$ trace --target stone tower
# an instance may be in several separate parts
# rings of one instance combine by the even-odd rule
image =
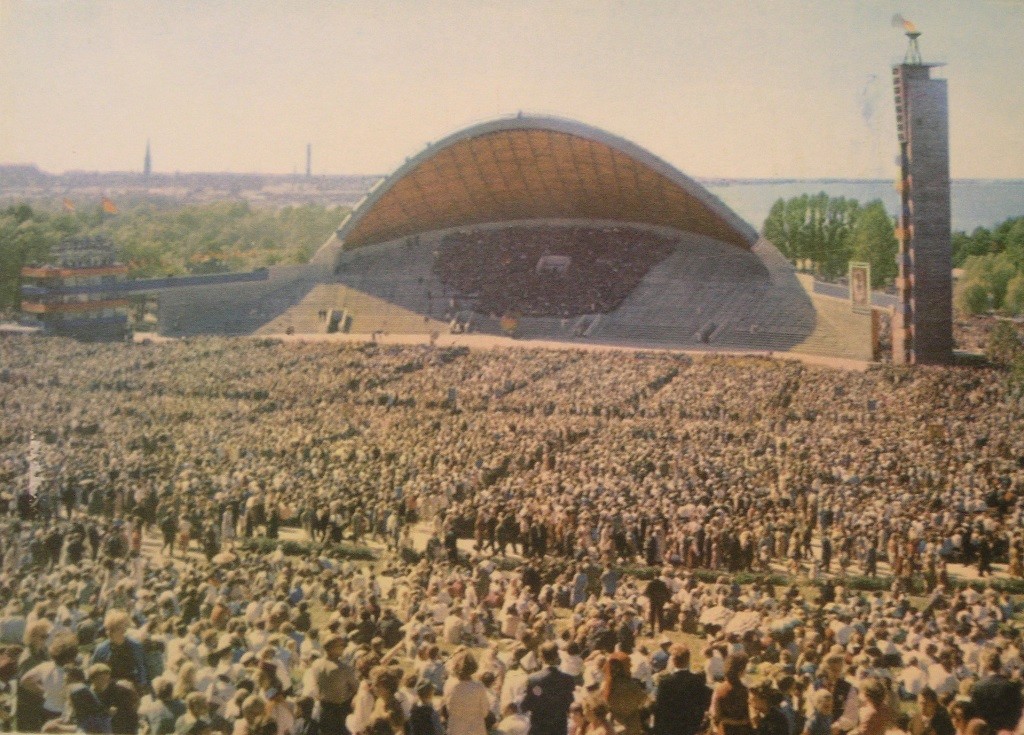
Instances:
[[[953,358],[952,313],[952,261],[947,91],[947,80],[931,78],[931,69],[940,65],[922,63],[917,43],[918,33],[911,26],[906,33],[911,42],[904,62],[892,67],[900,154],[900,179],[896,185],[901,194],[901,209],[897,233],[900,245],[897,312],[893,324],[893,357],[896,364],[949,364]]]

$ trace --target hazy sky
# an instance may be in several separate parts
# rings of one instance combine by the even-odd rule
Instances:
[[[890,65],[902,58],[907,39],[890,22],[897,11],[918,24],[925,59],[949,63],[939,74],[949,80],[953,177],[1024,177],[1024,0],[595,0],[331,1],[271,0],[0,0],[0,163],[35,163],[45,170],[140,170],[147,138],[151,139],[155,171],[304,171],[306,143],[312,143],[314,173],[386,173],[425,145],[473,122],[522,111],[570,117],[630,139],[693,176],[762,177],[888,177],[894,175],[895,131]]]

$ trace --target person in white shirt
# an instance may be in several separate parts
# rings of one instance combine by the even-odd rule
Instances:
[[[724,680],[725,670],[725,657],[723,653],[724,645],[710,645],[705,651],[706,662],[704,669],[706,677],[706,682],[708,686],[714,686],[715,684]]]
[[[458,609],[452,609],[444,620],[442,628],[442,637],[445,643],[456,646],[464,643],[465,624],[463,619],[458,613]]]
[[[462,651],[452,661],[452,680],[446,684],[444,695],[444,709],[447,715],[447,727],[449,735],[487,735],[486,718],[491,709],[485,686],[471,677],[477,670],[476,659],[470,651]]]
[[[504,716],[497,724],[494,729],[495,735],[528,735],[530,727],[530,719],[528,715],[522,713],[519,709],[519,705],[511,702],[503,712]]]
[[[846,733],[856,728],[860,722],[859,711],[859,691],[845,677],[845,659],[842,653],[834,652],[826,655],[819,670],[821,678],[814,683],[813,691],[826,690],[832,693],[834,701],[834,720],[832,724],[833,733]],[[807,697],[807,717],[813,716],[813,705],[814,697]]]
[[[945,650],[939,656],[938,662],[928,667],[928,683],[940,698],[948,694],[955,694],[959,689],[959,681],[953,672],[955,664],[955,653],[950,650]]]
[[[346,725],[350,733],[358,735],[364,731],[371,721],[371,717],[376,699],[373,690],[369,677],[372,664],[371,659],[364,659],[359,662],[357,669],[360,681],[357,692],[352,700],[352,712],[346,719]]]
[[[916,699],[921,690],[927,685],[927,677],[925,672],[920,665],[916,655],[911,654],[907,657],[907,661],[905,666],[899,675],[897,680],[899,693],[901,698],[908,701]]]
[[[55,640],[48,650],[52,659],[39,664],[28,671],[21,678],[18,684],[27,690],[43,697],[43,722],[64,717],[67,702],[65,688],[65,667],[75,662],[78,654],[77,636],[65,634]]]
[[[314,657],[324,655],[323,648],[319,635],[319,629],[315,628],[310,628],[306,633],[299,647],[299,653],[301,661],[309,663]]]
[[[645,686],[652,695],[655,689],[654,678],[654,673],[649,658],[649,653],[646,647],[640,647],[639,649],[629,652],[631,663],[631,673],[634,678],[642,682]]]
[[[580,651],[579,645],[571,641],[564,649],[560,651],[560,661],[559,670],[579,680],[583,675],[584,662],[581,656],[579,655]]]
[[[830,622],[829,627],[834,633],[836,642],[843,647],[847,646],[856,630],[853,626],[849,624],[849,618],[846,616],[839,616]]]
[[[505,674],[502,684],[499,697],[499,710],[504,713],[510,703],[520,704],[526,693],[527,682],[529,675],[522,666],[522,659],[528,653],[528,649],[522,645],[513,650],[511,666]]]

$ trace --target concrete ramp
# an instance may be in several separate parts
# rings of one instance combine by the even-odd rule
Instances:
[[[705,349],[771,349],[785,352],[814,333],[815,315],[810,299],[790,272],[763,247],[747,251],[700,236],[682,235],[675,252],[652,270],[616,311],[605,316],[600,325],[591,335],[596,340],[620,343],[667,344]],[[770,334],[771,347],[763,347],[765,339],[747,340],[747,335]]]
[[[255,283],[239,283],[179,289],[160,293],[158,297],[159,311],[159,330],[162,335],[179,337],[205,334],[242,335],[252,334],[301,300],[313,287],[320,276],[320,272],[307,266],[282,266],[271,268],[268,280]]]

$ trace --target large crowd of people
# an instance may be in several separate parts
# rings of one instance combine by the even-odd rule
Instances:
[[[982,369],[879,369],[851,373],[784,361],[646,353],[440,348],[214,339],[147,344],[96,345],[18,336],[0,342],[0,724],[25,732],[419,735],[696,735],[707,730],[719,735],[980,735],[1024,731],[1019,725],[1024,648],[1016,598],[990,580],[1024,577],[1021,559],[1024,448],[1019,405],[1006,394],[1000,374]],[[330,552],[343,542],[376,550],[375,562],[342,559]],[[302,540],[301,553],[288,555],[276,539]]]
[[[567,317],[613,311],[640,282],[651,268],[672,252],[674,241],[654,233],[623,226],[566,226],[544,225],[515,227],[448,234],[439,243],[434,269],[445,284],[463,297],[472,297],[476,312],[498,315],[547,316]]]

